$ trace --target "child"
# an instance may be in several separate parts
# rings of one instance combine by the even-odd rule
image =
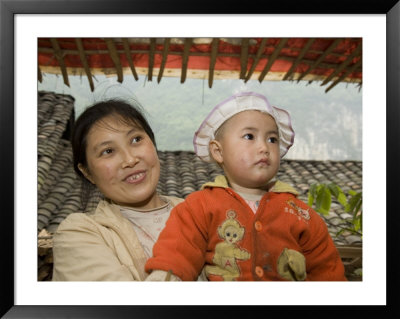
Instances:
[[[214,182],[206,183],[201,190],[190,194],[185,201],[174,208],[168,221],[153,249],[153,257],[148,260],[145,268],[147,272],[152,272],[146,280],[164,280],[166,276],[172,280],[194,281],[202,270],[209,280],[268,281],[290,280],[337,281],[345,281],[344,266],[322,218],[308,206],[297,198],[298,192],[287,184],[274,179],[280,164],[280,158],[284,156],[293,143],[294,135],[289,114],[285,111],[271,106],[265,97],[256,93],[248,92],[235,95],[216,106],[203,122],[194,137],[195,152],[203,160],[207,162],[214,160],[223,168],[225,176],[217,176]]]

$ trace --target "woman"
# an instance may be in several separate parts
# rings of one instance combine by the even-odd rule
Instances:
[[[145,262],[152,254],[152,247],[166,221],[173,206],[180,202],[179,198],[159,195],[156,190],[160,174],[160,167],[154,135],[147,121],[137,109],[124,102],[115,99],[95,104],[84,111],[76,121],[72,135],[73,161],[75,170],[82,179],[84,187],[83,197],[86,208],[90,192],[97,188],[103,196],[94,212],[70,214],[60,225],[54,236],[53,248],[54,262],[53,281],[120,281],[145,280],[147,275],[144,269]]]

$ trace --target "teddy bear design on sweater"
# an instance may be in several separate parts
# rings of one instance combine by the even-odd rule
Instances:
[[[232,209],[227,212],[227,218],[218,229],[218,234],[224,241],[217,244],[215,248],[215,253],[213,259],[214,266],[206,266],[205,269],[206,275],[216,275],[221,276],[226,281],[231,281],[240,276],[240,270],[236,262],[236,259],[242,260],[246,260],[250,259],[250,253],[245,250],[238,247],[236,243],[243,238],[245,229],[241,226],[237,220],[235,220],[236,214]]]

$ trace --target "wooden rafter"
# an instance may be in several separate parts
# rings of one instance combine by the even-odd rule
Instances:
[[[159,84],[160,80],[161,81],[165,66],[167,60],[170,43],[170,38],[166,38],[164,41],[164,45],[162,57],[162,61],[161,63],[159,72],[157,80]]]
[[[126,57],[132,72],[132,74],[137,82],[138,79],[138,76],[135,68],[131,54],[128,38],[123,38],[122,40]]]
[[[63,78],[64,82],[68,87],[69,85],[69,81],[67,72],[66,67],[64,61],[64,55],[56,39],[55,38],[51,38],[50,41],[54,50],[54,54],[59,64]]]
[[[350,64],[353,60],[361,51],[361,43],[360,43],[357,48],[353,51],[351,55],[348,56],[346,60],[342,62],[342,63],[339,67],[334,69],[332,73],[321,83],[321,86],[325,85],[327,83],[335,76],[339,74],[343,71],[344,68]]]
[[[349,74],[353,72],[360,66],[361,66],[362,60],[361,58],[360,58],[357,63],[356,63],[349,69],[340,77],[328,87],[325,91],[326,93],[330,90],[341,81]]]
[[[113,39],[111,38],[106,38],[103,40],[105,40],[110,56],[113,62],[116,69],[117,74],[117,78],[118,82],[122,83],[123,81],[123,75],[121,63],[118,52],[117,52],[115,44]]]
[[[184,50],[182,60],[181,83],[184,83],[186,78],[188,62],[189,56],[190,48],[192,44],[193,39],[191,38],[187,38],[185,39]]]
[[[246,76],[245,81],[246,82],[249,80],[253,73],[263,53],[268,39],[267,38],[263,38],[257,51],[256,56],[253,61],[252,65]]]
[[[244,79],[246,75],[247,70],[248,58],[249,39],[250,38],[243,38],[242,41],[241,45],[240,62],[240,79]]]
[[[154,59],[156,43],[156,38],[151,38],[150,41],[149,57],[148,74],[148,81],[152,81],[153,70],[154,66]]]
[[[283,79],[284,80],[285,80],[292,74],[299,63],[300,63],[304,56],[310,48],[313,43],[314,43],[316,39],[314,38],[312,38],[308,40],[306,44],[302,49],[300,53],[296,59],[293,63],[291,67],[285,75]]]
[[[261,73],[259,77],[259,82],[262,82],[264,78],[267,74],[273,63],[288,40],[288,38],[282,38],[277,46],[274,51],[269,58],[267,64],[264,69]]]
[[[217,56],[218,52],[218,46],[219,40],[218,38],[214,38],[211,45],[211,54],[210,58],[209,77],[208,81],[209,85],[209,88],[211,88],[213,83],[214,69]]]
[[[320,64],[325,58],[328,55],[332,52],[343,39],[341,38],[339,38],[333,41],[333,42],[323,54],[321,54],[321,55],[306,71],[301,74],[297,80],[297,82],[298,82],[306,75]]]
[[[80,58],[81,61],[84,67],[84,69],[88,79],[91,91],[93,92],[94,90],[94,86],[92,76],[87,60],[84,50],[83,43],[81,38],[76,38],[75,40],[78,50]]]

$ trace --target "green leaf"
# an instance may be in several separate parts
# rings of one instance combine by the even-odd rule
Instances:
[[[322,185],[321,189],[317,192],[316,205],[316,207],[317,211],[325,215],[329,214],[329,212],[331,204],[331,193],[329,189],[326,185]]]
[[[349,195],[354,196],[358,193],[357,192],[353,190],[350,190],[348,191]]]
[[[331,183],[328,185],[329,189],[333,195],[338,201],[341,205],[345,207],[348,204],[346,196],[340,187],[334,183]]]
[[[361,222],[359,218],[358,218],[354,220],[353,221],[354,229],[355,231],[359,231],[361,227]]]
[[[339,193],[341,190],[338,185],[335,184],[335,183],[332,183],[328,184],[328,187],[331,192],[336,199],[339,195]]]
[[[308,204],[311,208],[313,204],[315,199],[316,195],[317,184],[311,184],[308,193]]]
[[[362,198],[361,195],[363,194],[359,193],[354,194],[356,195],[351,195],[353,196],[349,199],[348,204],[345,208],[346,212],[352,212],[354,216],[356,214],[358,210],[355,209],[358,207],[360,207],[360,204],[359,204]]]

